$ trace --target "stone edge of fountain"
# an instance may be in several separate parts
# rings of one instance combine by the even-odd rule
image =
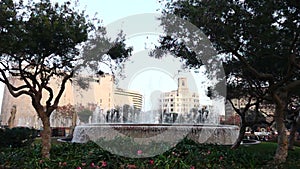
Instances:
[[[120,130],[115,133],[117,133],[121,130],[129,135],[132,131],[137,132],[141,131],[142,132],[147,132],[150,136],[149,132],[152,132],[152,135],[156,135],[161,134],[164,130],[168,130],[172,132],[187,132],[186,136],[199,143],[207,143],[225,145],[232,145],[235,141],[238,136],[239,131],[239,127],[234,125],[229,125],[207,124],[147,124],[149,123],[143,124],[132,124],[128,123],[124,124],[114,123],[107,124],[107,123],[102,124],[91,124],[76,126],[74,133],[74,138],[73,136],[72,142],[79,143],[84,143],[88,141],[90,134],[89,132],[97,130],[102,131],[109,130]],[[106,137],[112,133],[103,132],[99,134],[99,138],[108,138]],[[208,136],[204,135],[208,132]],[[148,138],[146,137],[138,137],[141,138]],[[110,137],[114,138],[115,135]]]

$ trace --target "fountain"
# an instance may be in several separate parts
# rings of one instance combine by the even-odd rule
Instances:
[[[238,135],[239,129],[237,126],[223,125],[208,123],[210,115],[209,114],[209,110],[200,110],[196,113],[189,113],[184,115],[175,113],[166,113],[168,112],[157,113],[157,112],[147,116],[148,118],[152,116],[153,119],[148,119],[153,123],[142,122],[144,123],[139,122],[140,119],[143,119],[141,111],[137,115],[133,110],[128,112],[124,112],[114,109],[110,110],[105,113],[101,111],[98,106],[93,113],[92,118],[92,123],[76,126],[74,133],[72,142],[80,143],[84,143],[90,140],[95,141],[102,139],[112,140],[118,137],[126,137],[137,138],[137,140],[144,143],[152,141],[156,139],[162,139],[159,141],[172,142],[180,138],[187,137],[199,143],[206,143],[228,145],[233,144]],[[160,119],[158,122],[154,123],[156,119]]]
[[[187,85],[187,77],[178,78],[178,88],[169,92],[157,92],[157,90],[152,90],[152,94],[150,98],[151,107],[148,109],[141,110],[142,101],[138,102],[142,96],[130,90],[123,90],[115,89],[114,96],[114,108],[105,109],[106,106],[101,107],[97,105],[92,113],[90,117],[89,123],[81,125],[75,127],[72,142],[79,143],[85,143],[89,141],[95,142],[103,148],[115,154],[137,158],[142,157],[135,152],[143,149],[143,157],[151,157],[162,153],[173,147],[181,140],[186,137],[200,143],[208,143],[215,144],[230,145],[234,143],[238,136],[239,130],[238,126],[223,125],[219,125],[219,114],[222,110],[222,99],[213,99],[211,104],[201,107],[199,103],[199,97],[197,93],[190,91]],[[144,94],[144,104],[147,103],[146,99],[147,94]],[[104,100],[105,98],[99,98],[96,100]],[[101,103],[105,106],[105,101]],[[132,100],[138,100],[134,103]]]

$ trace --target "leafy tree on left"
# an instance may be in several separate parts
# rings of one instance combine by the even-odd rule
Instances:
[[[43,124],[42,139],[42,156],[46,158],[50,158],[51,141],[51,131],[49,118],[52,112],[57,108],[67,83],[73,76],[80,60],[79,45],[83,45],[88,39],[89,32],[98,30],[86,17],[84,12],[79,12],[68,1],[61,5],[57,4],[51,4],[50,0],[42,0],[37,3],[32,2],[25,4],[21,1],[17,5],[11,0],[2,0],[0,3],[0,81],[4,83],[12,96],[17,97],[24,95],[31,97],[32,105],[41,119]],[[118,57],[124,58],[128,56],[129,49],[123,50],[117,47],[110,46],[111,50],[122,51]],[[54,92],[53,88],[49,84],[51,80],[56,80],[60,82],[58,92]],[[23,81],[23,85],[15,86],[12,82],[13,77]],[[122,39],[116,45],[125,48]],[[110,41],[102,36],[104,42],[109,43]],[[107,53],[109,56],[110,49]],[[104,30],[102,27],[98,29]]]

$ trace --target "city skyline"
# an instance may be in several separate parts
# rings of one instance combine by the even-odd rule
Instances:
[[[159,92],[152,96],[151,109],[145,109],[145,96],[137,91],[119,88],[119,87],[115,85],[113,76],[109,74],[105,74],[100,76],[90,77],[87,79],[89,83],[88,89],[82,89],[73,83],[67,83],[65,91],[59,104],[59,106],[63,106],[72,105],[76,107],[80,105],[81,106],[87,107],[92,104],[97,107],[98,107],[101,112],[106,112],[112,109],[116,109],[128,105],[140,112],[163,112],[165,108],[161,108],[162,102],[156,102],[162,99],[162,97],[168,93],[174,93],[174,98],[177,92],[177,100],[180,99],[180,102],[176,101],[172,99],[168,100],[172,109],[167,112],[185,113],[189,113],[192,108],[199,110],[200,104],[200,99],[197,92],[191,92],[186,77],[178,77],[177,86],[176,90],[173,90],[169,92]],[[15,98],[10,95],[7,89],[4,92],[6,96],[3,104],[1,117],[2,121],[2,125],[6,125],[7,121],[10,116],[11,108],[15,106],[16,110],[16,126],[29,126],[38,128],[41,124],[33,108],[30,103],[30,98],[25,96]],[[55,93],[58,91],[58,87],[57,83],[60,79],[51,80],[49,85],[53,89]],[[23,82],[17,78],[12,78],[11,80],[14,85],[21,85]],[[176,109],[176,107],[185,106],[185,109]],[[41,101],[45,102],[45,99]]]

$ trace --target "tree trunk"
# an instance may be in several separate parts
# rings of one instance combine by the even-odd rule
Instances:
[[[277,128],[278,136],[278,138],[277,143],[278,143],[276,152],[274,160],[279,163],[281,163],[285,162],[288,154],[288,147],[287,134],[286,127],[285,127],[283,118],[277,117],[275,119]]]
[[[51,133],[50,122],[50,118],[47,116],[42,116],[41,118],[43,125],[43,131],[41,132],[42,144],[42,157],[44,158],[48,158],[49,160],[50,156],[51,142]]]
[[[295,121],[294,120],[291,127],[290,134],[288,140],[288,149],[290,150],[294,150],[295,135],[297,131],[299,125],[300,119],[299,114]]]
[[[288,149],[290,150],[294,150],[295,135],[295,134],[297,130],[297,126],[294,122],[291,127],[290,134],[288,138]]]
[[[285,92],[283,93],[276,94],[274,95],[277,106],[276,108],[275,115],[276,128],[278,133],[278,137],[277,144],[278,142],[277,148],[274,159],[275,163],[281,163],[285,162],[288,154],[288,146],[287,129],[284,122],[285,122],[285,114],[284,110],[286,103],[286,94]]]
[[[237,139],[233,145],[232,145],[231,149],[237,149],[240,145],[244,137],[246,130],[246,123],[242,120],[240,129],[238,138]]]

